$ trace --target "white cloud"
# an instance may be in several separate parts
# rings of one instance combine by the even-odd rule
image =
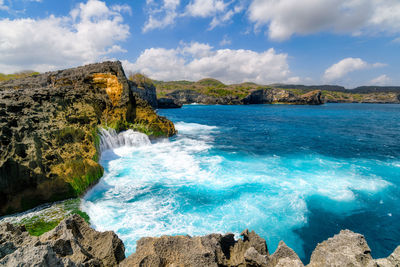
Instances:
[[[329,31],[347,33],[351,33],[357,35],[368,33],[396,33],[400,32],[400,1],[396,0],[306,0],[300,1],[296,0],[252,0],[248,10],[248,14],[250,21],[254,22],[257,29],[268,26],[268,34],[271,39],[282,41],[288,39],[294,34],[305,35],[315,33],[322,31]]]
[[[153,48],[147,49],[141,53],[136,62],[132,63],[127,61],[123,61],[124,67],[126,71],[140,72],[149,76],[154,79],[167,81],[170,80],[197,80],[208,77],[216,78],[226,83],[235,83],[247,81],[257,82],[262,84],[278,82],[285,82],[291,78],[289,67],[287,60],[288,54],[278,53],[272,48],[262,52],[257,52],[250,50],[238,49],[240,50],[225,49],[215,50],[209,45],[194,42],[190,44],[183,44],[179,47],[175,49]]]
[[[187,14],[194,17],[211,17],[215,15],[216,13],[225,11],[225,8],[226,10],[228,4],[226,3],[222,0],[194,0],[194,1],[187,5],[186,8]]]
[[[381,75],[373,79],[368,83],[371,85],[381,85],[379,86],[387,85],[391,82],[391,78],[384,74],[382,75]]]
[[[375,67],[382,67],[386,65],[381,63],[376,63],[370,64],[359,58],[353,58],[349,57],[351,58],[346,58],[334,64],[325,71],[324,76],[324,80],[329,81],[334,81],[339,79],[351,72],[368,68]]]
[[[9,8],[4,4],[4,0],[0,0],[0,10],[8,10]]]
[[[58,68],[84,64],[94,62],[99,60],[111,53],[124,51],[117,43],[126,39],[129,34],[129,26],[123,23],[123,19],[121,13],[106,6],[104,2],[96,0],[90,0],[85,3],[81,3],[65,17],[57,17],[53,15],[43,19],[34,19],[28,18],[9,20],[11,19],[0,19],[0,72],[11,72],[26,69],[31,69],[39,71],[45,71]]]
[[[174,24],[176,19],[178,15],[177,9],[180,4],[180,0],[163,0],[162,4],[157,3],[153,0],[145,0],[148,7],[148,11],[149,15],[147,20],[145,24],[142,29],[144,33],[145,32],[156,29],[162,29],[170,25]]]
[[[165,0],[161,3],[153,0],[146,0],[148,18],[143,28],[143,32],[145,32],[156,29],[162,29],[174,24],[178,18],[186,17],[207,18],[212,18],[209,29],[212,29],[216,27],[230,22],[234,15],[244,10],[245,6],[242,2],[242,0],[238,1],[214,0],[192,0],[186,5],[181,5],[180,0]]]

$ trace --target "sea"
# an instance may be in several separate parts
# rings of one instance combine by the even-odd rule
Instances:
[[[176,136],[166,139],[151,140],[143,134],[131,130],[118,134],[112,131],[102,130],[101,150],[101,163],[105,170],[102,180],[86,194],[81,208],[89,214],[92,226],[98,230],[114,230],[124,242],[127,256],[135,251],[136,243],[141,237],[169,235],[187,235],[194,236],[212,233],[234,233],[238,239],[244,229],[253,230],[266,240],[270,253],[274,252],[281,239],[298,254],[304,263],[308,263],[311,254],[317,244],[338,233],[342,229],[348,229],[364,235],[371,249],[373,258],[387,257],[400,243],[400,105],[384,104],[327,104],[318,106],[294,105],[248,105],[234,106],[212,105],[185,105],[180,109],[157,110],[159,114],[173,121],[178,132]]]

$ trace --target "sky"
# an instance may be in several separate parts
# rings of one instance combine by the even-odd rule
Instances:
[[[108,60],[121,60],[126,73],[139,72],[157,80],[189,80],[194,81],[209,77],[218,79],[225,83],[255,82],[261,84],[281,83],[298,84],[335,84],[351,88],[363,85],[400,85],[400,0],[104,0],[0,0],[0,73],[11,73],[24,70],[33,70],[42,72],[78,66]]]

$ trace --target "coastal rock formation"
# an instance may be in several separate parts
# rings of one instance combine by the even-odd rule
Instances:
[[[103,175],[103,168],[98,164],[99,153],[98,149],[99,142],[98,127],[111,127],[119,131],[131,128],[156,136],[170,136],[176,133],[173,123],[165,118],[158,116],[146,100],[139,97],[138,89],[128,82],[120,62],[106,62],[60,71],[52,72],[0,83],[0,215],[28,209],[45,202],[60,200],[80,195]]]
[[[64,220],[54,229],[46,233],[39,237],[30,236],[23,226],[17,227],[7,223],[0,226],[0,265],[3,266],[117,266],[125,257],[124,253],[125,249],[123,244],[116,234],[110,231],[106,232],[98,232],[92,229],[82,218],[77,215],[73,215]]]
[[[296,267],[304,266],[297,254],[282,241],[274,253],[270,255],[265,241],[255,233],[245,230],[241,235],[243,239],[235,240],[233,234],[212,234],[201,237],[179,236],[164,236],[157,238],[142,238],[137,243],[137,251],[122,262],[120,266],[124,267],[131,266],[154,266],[158,267],[165,266],[219,266]],[[353,267],[375,266],[395,267],[400,265],[400,245],[388,258],[375,260],[371,257],[369,248],[363,236],[345,229],[337,235],[317,245],[311,257],[308,267],[355,266]]]
[[[120,264],[122,267],[133,266],[214,266],[246,266],[247,261],[253,262],[264,261],[268,251],[265,240],[261,238],[255,233],[245,230],[241,235],[243,239],[235,240],[233,234],[228,234],[224,235],[218,234],[213,234],[201,237],[179,236],[163,236],[159,238],[143,238],[138,241],[136,253],[133,254]]]
[[[166,98],[159,98],[158,101],[158,108],[163,109],[177,108],[181,108],[182,106],[183,105],[174,99]]]
[[[287,104],[312,105],[319,105],[324,103],[321,93],[321,91],[317,90],[301,95],[296,95],[287,90],[267,88],[269,89],[262,89],[251,91],[245,98],[241,98],[237,95],[228,95],[219,97],[202,94],[193,90],[179,90],[166,94],[167,99],[171,99],[179,103],[186,104],[196,103],[203,104],[208,104],[212,105],[216,104],[227,105],[254,104],[272,104],[276,103]]]
[[[298,96],[289,91],[281,89],[261,89],[252,92],[246,97],[242,100],[244,104],[265,104],[282,103],[289,104],[312,105],[319,105],[324,103],[324,102],[321,96],[321,91],[317,90]]]
[[[157,101],[156,88],[152,82],[149,79],[142,75],[138,74],[129,77],[133,80],[128,81],[133,92],[137,93],[140,98],[147,101],[150,106],[154,109],[158,108]]]
[[[156,238],[148,237],[140,239],[137,243],[136,252],[125,259],[123,242],[112,232],[98,232],[94,230],[78,215],[73,215],[63,220],[55,229],[38,237],[30,236],[23,226],[15,226],[8,223],[0,225],[0,266],[113,266],[128,267],[132,266],[153,267],[175,266],[196,267],[209,266],[222,267],[226,266],[271,267],[300,267],[304,266],[297,254],[281,240],[274,254],[269,253],[265,240],[252,231],[245,230],[241,234],[241,238],[236,240],[233,234],[213,234],[195,237],[185,236],[164,236]],[[365,266],[384,267],[391,267],[400,266],[400,246],[387,258],[374,260],[371,256],[369,247],[362,235],[344,229],[338,234],[319,244],[312,254],[308,267],[352,266],[357,267]]]

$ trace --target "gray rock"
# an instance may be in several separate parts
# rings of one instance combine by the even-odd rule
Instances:
[[[39,237],[31,236],[27,233],[23,227],[16,227],[9,224],[0,225],[0,265],[3,266],[103,266],[116,266],[125,258],[124,251],[124,245],[114,232],[98,232],[93,229],[78,215],[72,215],[64,220],[54,229],[46,233]]]
[[[309,267],[336,266],[377,266],[371,256],[371,251],[363,235],[347,230],[342,230],[340,233],[317,245],[311,256]]]

